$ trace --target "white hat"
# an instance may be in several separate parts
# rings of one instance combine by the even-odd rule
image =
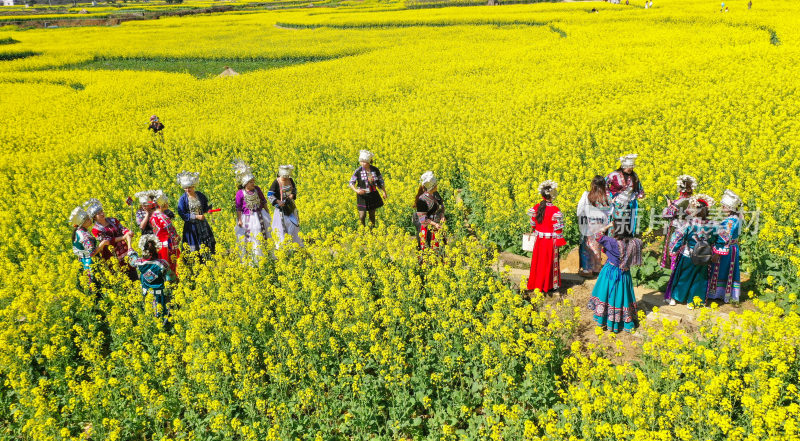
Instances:
[[[558,192],[558,185],[556,181],[550,180],[545,180],[539,184],[538,189],[538,193],[551,197],[551,198],[556,196]]]
[[[689,205],[696,208],[700,208],[704,205],[710,208],[716,204],[716,202],[711,196],[704,194],[698,194],[691,197],[689,201]]]
[[[638,154],[629,154],[619,158],[622,168],[633,168],[635,165],[635,160],[638,156]]]
[[[150,203],[154,201],[156,195],[155,191],[151,190],[147,190],[138,192],[134,195],[142,205]]]
[[[161,241],[155,235],[151,234],[145,234],[140,237],[139,243],[140,250],[144,250],[147,243],[150,242],[154,242],[157,251],[162,248]]]
[[[279,166],[278,175],[280,177],[291,177],[294,166],[292,165],[281,165]]]
[[[183,171],[178,173],[176,179],[178,184],[183,188],[193,187],[196,186],[199,181],[199,172],[194,172]]]
[[[235,159],[232,165],[234,173],[238,182],[243,186],[249,182],[255,179],[251,168],[243,160],[239,159]]]
[[[83,206],[84,209],[90,218],[94,219],[94,217],[100,212],[104,210],[99,200],[95,198],[91,198],[84,203]]]
[[[728,189],[726,189],[720,201],[721,206],[728,209],[732,211],[737,211],[742,203],[742,199],[738,195],[732,191]]]
[[[437,184],[438,180],[432,171],[427,171],[421,175],[420,180],[420,185],[425,186],[426,190],[430,190],[434,188]]]
[[[69,223],[75,227],[83,225],[86,221],[91,219],[84,209],[79,206],[74,208],[71,213],[69,217]]]
[[[370,151],[366,150],[360,150],[359,155],[359,162],[371,162],[374,156]]]
[[[694,191],[697,187],[698,181],[692,176],[683,174],[677,177],[676,183],[678,192]],[[686,181],[690,182],[690,187],[686,188]]]

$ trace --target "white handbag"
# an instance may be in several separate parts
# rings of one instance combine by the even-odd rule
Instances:
[[[536,233],[525,233],[522,237],[522,249],[525,251],[531,252],[533,251],[537,235]]]

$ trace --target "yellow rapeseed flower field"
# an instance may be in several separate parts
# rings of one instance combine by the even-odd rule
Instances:
[[[419,9],[379,2],[340,7],[228,13],[123,23],[119,26],[46,29],[0,28],[0,201],[0,437],[7,439],[743,439],[793,439],[798,437],[798,319],[796,313],[759,300],[758,309],[722,319],[709,311],[696,335],[684,334],[667,326],[642,330],[641,359],[617,365],[597,348],[575,343],[576,305],[547,306],[539,295],[528,301],[491,270],[492,246],[516,247],[540,180],[559,181],[559,205],[567,215],[567,237],[575,244],[574,206],[594,175],[609,173],[623,153],[638,153],[637,170],[645,188],[644,211],[659,210],[683,172],[698,177],[702,192],[718,197],[728,187],[743,197],[747,211],[760,211],[758,228],[743,239],[744,266],[758,286],[793,302],[800,263],[800,139],[797,61],[800,57],[800,3],[790,0],[727,1],[731,12],[720,12],[718,2],[659,0],[650,10],[635,0],[628,6],[596,2]],[[181,169],[201,172],[199,187],[222,212],[212,214],[219,252],[213,263],[180,265],[169,333],[142,303],[140,286],[101,271],[101,299],[75,283],[81,267],[70,251],[69,212],[90,197],[99,198],[108,213],[132,228],[126,197],[142,189],[163,188],[174,206],[181,191],[174,177]],[[237,157],[253,165],[258,184],[267,189],[280,164],[294,164],[305,249],[286,248],[256,267],[242,265],[235,250],[232,159]],[[418,175],[430,168],[440,177],[453,237],[443,257],[425,253],[422,265],[409,234]],[[353,193],[345,186],[362,149],[370,149],[385,178],[389,196],[373,231],[358,230]],[[145,130],[153,113],[167,126],[162,138]],[[244,75],[216,78],[226,65]]]

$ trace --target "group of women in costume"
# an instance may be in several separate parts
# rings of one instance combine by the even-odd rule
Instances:
[[[637,326],[637,309],[630,269],[642,263],[642,241],[636,237],[639,217],[639,200],[646,195],[634,168],[637,155],[631,154],[620,158],[621,166],[606,177],[598,175],[593,178],[589,191],[584,192],[577,206],[577,215],[581,237],[579,252],[581,276],[598,276],[588,306],[599,326],[613,331],[632,330]],[[692,309],[696,297],[702,302],[719,301],[738,303],[740,298],[739,249],[738,240],[741,229],[741,197],[727,189],[719,201],[724,218],[720,221],[709,220],[709,211],[716,203],[711,196],[696,193],[697,181],[691,176],[683,175],[677,178],[678,198],[669,201],[661,216],[666,222],[664,247],[661,264],[671,272],[664,299],[669,304],[686,303]],[[567,244],[562,235],[564,225],[562,211],[552,203],[558,193],[558,184],[549,180],[541,183],[538,188],[542,200],[528,211],[532,232],[535,237],[527,289],[547,292],[559,289],[561,285],[558,248]],[[711,255],[708,264],[699,264],[692,258],[695,249],[702,246],[710,248]],[[602,253],[607,255],[606,263],[602,264]]]
[[[182,243],[189,251],[198,252],[201,261],[209,258],[216,252],[216,242],[208,216],[220,209],[213,209],[207,197],[196,189],[200,173],[183,171],[177,175],[177,183],[185,190],[178,200],[177,213],[183,221],[183,234],[179,236],[174,225],[175,215],[169,208],[168,196],[161,190],[147,190],[136,194],[139,204],[134,219],[142,234],[138,244],[143,253],[139,256],[131,247],[132,232],[116,218],[106,217],[99,199],[92,199],[73,209],[68,220],[73,227],[72,247],[90,281],[90,287],[99,294],[99,283],[93,273],[93,258],[99,258],[120,268],[132,280],[139,280],[145,297],[149,293],[153,293],[153,305],[157,316],[162,314],[167,320],[169,295],[165,285],[167,281],[177,279],[177,262],[181,254]],[[238,188],[234,196],[236,219],[234,230],[242,258],[256,262],[264,255],[264,245],[272,239],[279,248],[287,235],[301,247],[305,245],[300,235],[300,219],[296,204],[297,188],[292,175],[294,169],[293,165],[281,165],[266,194],[256,183],[255,175],[249,165],[237,158],[233,163],[233,169]],[[419,245],[421,249],[440,246],[444,239],[437,236],[444,220],[444,203],[437,190],[437,178],[430,170],[420,177],[420,187],[414,202],[415,209],[414,222],[420,234]],[[359,152],[359,165],[347,184],[355,193],[360,222],[365,226],[367,215],[374,227],[376,211],[382,206],[387,195],[383,178],[379,169],[372,164],[373,154],[365,149]]]

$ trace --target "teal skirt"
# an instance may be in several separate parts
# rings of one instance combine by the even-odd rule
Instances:
[[[667,286],[666,294],[666,298],[671,298],[680,303],[688,303],[693,301],[694,297],[699,297],[701,301],[705,301],[708,288],[708,266],[705,265],[699,266],[693,264],[690,257],[685,256],[681,254],[672,273]]]
[[[624,271],[610,263],[606,263],[599,274],[587,307],[594,312],[594,319],[599,326],[603,326],[614,332],[623,330],[631,331],[638,326],[638,309],[636,303],[630,271]]]

